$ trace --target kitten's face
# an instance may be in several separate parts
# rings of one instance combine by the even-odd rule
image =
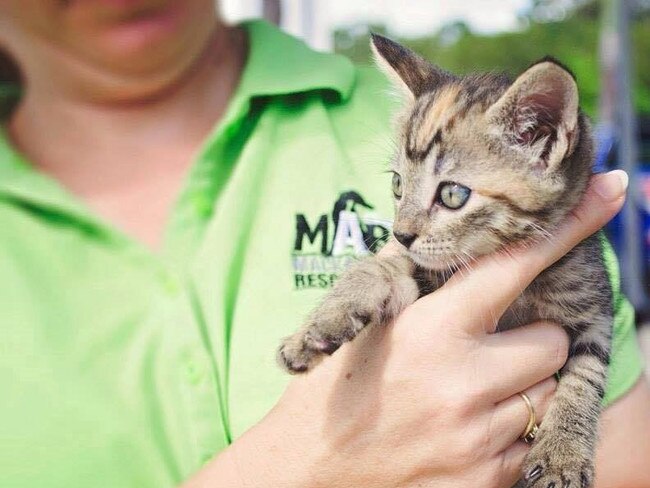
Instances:
[[[400,119],[399,148],[392,161],[393,181],[396,207],[394,233],[415,262],[426,268],[444,270],[460,266],[474,258],[494,252],[505,245],[531,238],[548,238],[557,222],[577,203],[585,188],[590,166],[588,144],[578,144],[578,129],[587,130],[583,122],[578,123],[577,92],[571,75],[560,65],[547,61],[534,65],[513,83],[501,76],[489,75],[458,78],[443,72],[391,41],[374,37],[375,54],[392,76],[402,82],[410,95],[405,115]],[[589,134],[580,134],[587,142]]]
[[[503,136],[487,122],[486,109],[492,104],[478,103],[465,112],[461,109],[466,105],[461,87],[452,85],[418,99],[403,124],[400,149],[393,161],[393,187],[396,205],[394,230],[398,236],[417,236],[407,248],[414,261],[427,268],[446,269],[448,265],[457,265],[472,258],[493,252],[505,244],[541,234],[553,223],[556,212],[551,205],[566,188],[564,179],[548,179],[530,167],[525,155],[510,146]],[[488,101],[495,101],[504,89],[497,85],[488,96]],[[410,239],[401,237],[406,245]]]

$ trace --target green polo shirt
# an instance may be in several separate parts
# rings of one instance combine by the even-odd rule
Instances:
[[[274,353],[280,339],[294,329],[350,261],[379,247],[390,232],[391,202],[388,177],[382,172],[391,150],[389,121],[392,108],[383,77],[373,70],[356,68],[343,57],[315,52],[263,22],[247,23],[251,52],[239,86],[226,113],[200,149],[168,224],[163,251],[152,253],[101,220],[53,180],[39,173],[0,135],[0,331],[0,487],[167,487],[181,482],[266,414],[280,396],[289,378],[274,364]],[[607,400],[611,402],[628,390],[642,372],[630,305],[618,295],[614,350]],[[618,289],[615,259],[608,248],[614,286]]]

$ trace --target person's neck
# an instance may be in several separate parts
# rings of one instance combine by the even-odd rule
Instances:
[[[121,164],[117,157],[123,149],[129,155],[134,155],[147,148],[154,148],[161,145],[194,147],[206,134],[223,113],[239,79],[245,57],[242,32],[227,28],[220,28],[202,54],[189,69],[162,89],[157,86],[154,94],[144,93],[137,99],[105,101],[85,100],[70,96],[65,89],[49,84],[42,78],[31,83],[28,76],[24,96],[8,124],[9,133],[21,151],[25,152],[35,165],[47,172],[70,171],[76,159],[85,169],[96,160],[110,156],[111,166]]]
[[[73,193],[83,199],[101,215],[127,232],[153,246],[158,243],[164,222],[195,152],[218,119],[222,116],[237,85],[245,59],[246,44],[243,31],[221,27],[198,61],[175,82],[153,96],[146,96],[128,102],[100,103],[73,98],[44,83],[28,83],[24,96],[8,124],[8,132],[15,145],[38,168],[58,180]],[[141,210],[132,207],[148,192],[149,196],[163,203],[150,210],[155,214],[141,217],[160,221],[151,229],[141,230],[141,222],[121,222],[124,212]]]

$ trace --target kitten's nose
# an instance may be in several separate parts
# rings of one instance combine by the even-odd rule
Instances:
[[[394,235],[397,240],[408,249],[417,237],[417,235],[415,234],[409,234],[405,233],[393,232]]]

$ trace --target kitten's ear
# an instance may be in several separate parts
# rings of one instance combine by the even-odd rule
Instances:
[[[435,90],[440,85],[452,79],[452,75],[445,71],[433,65],[409,49],[385,37],[375,34],[371,34],[371,47],[377,64],[387,75],[397,87],[410,98],[414,99],[426,92]]]
[[[487,110],[488,121],[500,129],[511,144],[515,145],[528,152],[536,167],[542,169],[555,167],[568,155],[572,152],[577,136],[578,110],[578,91],[576,82],[572,74],[558,62],[551,58],[544,58],[522,73],[495,104]]]

